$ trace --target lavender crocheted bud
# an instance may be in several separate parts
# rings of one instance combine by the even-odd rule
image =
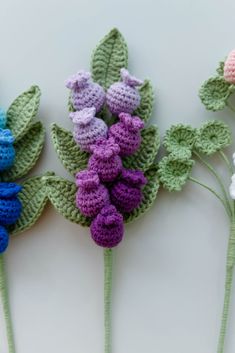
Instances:
[[[132,116],[127,113],[120,113],[119,116],[120,122],[117,123],[111,126],[109,130],[109,136],[114,138],[115,142],[119,145],[120,149],[120,155],[125,156],[133,154],[139,147],[141,142],[141,136],[140,131],[144,126],[144,122],[140,118],[136,116]]]
[[[146,184],[147,180],[142,172],[137,170],[129,170],[123,169],[122,174],[120,180],[115,183],[112,188],[110,192],[111,198],[111,202],[116,206],[119,211],[124,213],[128,213],[138,207],[142,200],[142,189],[141,191],[142,186]]]
[[[80,210],[83,215],[90,217],[96,216],[105,205],[109,204],[109,194],[107,189],[104,185],[100,184],[99,176],[96,172],[92,171],[85,170],[76,174],[76,184],[78,188],[76,195],[76,205]]]
[[[15,223],[17,221],[20,216],[22,209],[22,205],[20,201],[17,196],[17,194],[21,191],[22,187],[20,185],[13,183],[0,183],[0,224],[4,226],[10,225]]]
[[[104,104],[105,100],[105,92],[103,88],[98,84],[92,81],[90,73],[82,70],[77,73],[71,76],[66,82],[66,87],[71,90],[71,96],[72,102],[74,109],[79,110],[86,108],[95,107],[97,113],[99,112]]]
[[[96,117],[95,116],[96,109],[93,107],[89,108],[84,108],[83,110],[70,113],[70,117],[74,125],[74,131],[73,135],[76,142],[81,148],[83,150],[90,152],[90,146],[94,144],[98,139],[107,137],[107,130],[108,130],[107,126],[103,120]]]
[[[4,228],[6,227],[0,226],[0,253],[3,253],[6,249],[8,246],[9,240],[9,236],[7,230]]]
[[[120,72],[121,74],[122,82],[117,82],[110,86],[107,92],[106,99],[107,105],[111,113],[117,115],[121,113],[121,112],[130,113],[130,114],[139,106],[140,102],[140,95],[138,90],[136,87],[142,84],[144,81],[139,80],[133,76],[132,77],[126,69],[122,68]]]
[[[15,156],[15,150],[13,146],[14,138],[10,130],[6,129],[0,129],[0,172],[9,168],[13,165]]]
[[[124,230],[123,219],[122,214],[118,213],[115,207],[111,205],[104,207],[94,220],[92,221],[90,229],[92,238],[97,245],[107,248],[111,248],[117,246],[121,241],[123,237]]]
[[[120,151],[119,145],[115,143],[113,137],[108,139],[100,139],[96,144],[91,146],[90,148],[93,153],[89,159],[88,163],[89,169],[97,172],[102,182],[112,182],[118,176],[122,169],[122,162],[120,156],[118,155]]]

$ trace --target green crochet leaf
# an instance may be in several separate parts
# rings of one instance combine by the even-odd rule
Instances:
[[[87,152],[81,151],[78,145],[74,141],[72,133],[62,128],[55,124],[52,124],[52,138],[54,146],[59,157],[65,168],[74,176],[77,172],[81,170],[86,169],[89,155]]]
[[[219,76],[208,79],[208,80],[204,82],[199,91],[199,96],[203,104],[205,105],[206,109],[214,111],[221,110],[227,105],[228,98],[229,98],[231,94],[235,91],[235,85],[232,85],[224,80],[224,78],[220,76]]]
[[[223,76],[224,74],[224,66],[225,62],[224,61],[220,61],[217,70],[216,68],[216,72],[217,72],[219,76]]]
[[[129,214],[124,215],[124,217],[125,223],[129,223],[135,220],[147,212],[153,204],[156,198],[159,187],[159,181],[157,175],[157,167],[158,166],[154,165],[147,171],[146,171],[145,175],[148,180],[148,182],[143,189],[143,200],[139,207],[134,210]]]
[[[9,108],[7,112],[7,126],[12,132],[16,140],[20,139],[27,131],[29,128],[38,111],[39,107],[40,99],[41,92],[38,86],[32,86],[29,90],[23,93],[15,99]]]
[[[33,226],[40,216],[48,200],[47,195],[46,187],[43,181],[43,176],[33,177],[28,179],[22,184],[23,188],[21,192],[19,193],[19,197],[21,201],[23,206],[21,215],[19,219],[15,225],[9,227],[9,231],[11,235],[15,235],[20,233]],[[46,173],[46,175],[51,175],[54,173]]]
[[[143,129],[141,134],[142,138],[141,145],[137,152],[130,156],[123,158],[123,166],[128,169],[138,169],[144,171],[148,170],[153,163],[157,154],[158,150],[160,146],[160,136],[159,131],[157,126],[153,125],[149,127],[144,129]]]
[[[75,206],[76,187],[75,183],[62,178],[57,176],[51,177],[46,177],[44,178],[47,189],[47,193],[49,198],[51,202],[54,206],[57,211],[67,219],[82,226],[90,226],[91,220],[80,213],[79,209]]]
[[[154,100],[154,91],[150,81],[149,80],[145,80],[143,85],[141,86],[139,90],[141,98],[141,102],[140,105],[135,112],[135,115],[139,116],[140,118],[146,122],[150,119],[152,113]]]
[[[94,81],[98,82],[102,86],[106,89],[115,82],[120,80],[120,69],[126,67],[128,62],[128,51],[126,43],[123,37],[119,31],[115,27],[104,37],[95,49],[92,57],[91,68]]]
[[[39,157],[43,147],[45,135],[45,131],[43,125],[39,122],[35,122],[30,128],[24,136],[19,140],[18,140],[14,146],[15,147],[16,155],[14,165],[9,169],[2,172],[1,177],[1,181],[14,181],[26,175],[33,167],[37,161]]]

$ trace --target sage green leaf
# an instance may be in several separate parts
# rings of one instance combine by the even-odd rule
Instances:
[[[217,70],[216,68],[216,72],[217,72],[219,76],[223,76],[224,74],[224,66],[225,62],[224,61],[220,61]]]
[[[18,195],[22,203],[22,210],[21,215],[17,223],[9,227],[9,231],[11,235],[15,235],[20,233],[33,226],[40,216],[48,200],[47,195],[46,186],[43,180],[43,176],[36,176],[38,177],[33,177],[26,180],[22,185],[23,186],[22,190]],[[46,173],[46,175],[51,175],[54,173]]]
[[[0,177],[2,181],[14,181],[25,176],[33,167],[37,161],[39,157],[43,147],[45,135],[45,130],[41,122],[35,122],[30,128],[24,136],[14,144],[16,154],[14,164],[10,169],[3,171]]]
[[[102,86],[106,89],[115,82],[120,80],[120,69],[126,67],[128,62],[128,51],[126,43],[123,37],[119,31],[115,27],[104,37],[95,49],[92,57],[91,68],[94,81],[98,82]]]
[[[235,91],[235,85],[232,85],[224,80],[224,78],[220,76],[215,77],[211,78],[204,82],[199,91],[199,96],[203,104],[205,105],[206,109],[214,111],[221,110],[227,105],[228,98],[229,98],[231,94]]]
[[[135,112],[135,115],[139,116],[140,118],[146,122],[150,119],[152,113],[154,100],[154,93],[152,85],[150,81],[149,80],[145,80],[143,85],[141,86],[139,90],[141,98],[141,102],[140,105]]]
[[[130,213],[129,214],[125,214],[124,217],[125,223],[129,223],[137,219],[148,211],[153,204],[156,198],[159,187],[159,183],[157,175],[157,166],[153,164],[149,170],[145,172],[145,175],[148,181],[144,188],[143,189],[143,199],[139,207],[135,209]]]
[[[62,128],[55,124],[52,124],[52,138],[55,149],[61,161],[66,169],[74,176],[77,172],[81,170],[86,169],[89,155],[88,153],[81,150],[78,145],[74,141],[72,133],[67,130]]]
[[[157,126],[153,125],[151,125],[151,126],[142,130],[141,134],[142,138],[140,147],[133,155],[123,158],[123,166],[128,169],[138,169],[144,171],[145,171],[150,168],[154,161],[160,146],[160,136],[159,131]]]
[[[40,99],[41,92],[38,86],[32,86],[29,90],[23,93],[15,99],[9,108],[7,112],[7,128],[9,128],[14,136],[16,140],[20,139],[27,131],[29,128],[38,111],[39,107]]]
[[[54,206],[57,211],[67,219],[72,222],[79,224],[82,226],[90,226],[91,220],[81,214],[75,203],[76,191],[76,187],[75,183],[62,178],[57,176],[51,177],[45,177],[44,180],[47,187],[47,193],[49,198],[51,202]]]

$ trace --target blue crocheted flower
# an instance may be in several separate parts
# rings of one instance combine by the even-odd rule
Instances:
[[[13,165],[15,157],[15,150],[13,145],[14,139],[14,138],[10,130],[6,129],[1,129],[0,127],[0,172],[9,168]]]
[[[14,183],[0,183],[0,224],[4,226],[13,224],[17,221],[20,216],[22,208],[22,205],[20,201],[17,196],[17,195],[20,191],[22,188],[21,186]]]
[[[6,125],[7,115],[6,117],[6,113],[1,107],[0,110],[0,128],[3,129],[4,129]]]
[[[3,253],[6,249],[8,246],[9,240],[9,236],[7,230],[2,226],[0,226],[0,253]]]

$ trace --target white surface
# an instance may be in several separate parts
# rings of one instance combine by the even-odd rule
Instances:
[[[131,72],[141,78],[150,77],[156,89],[157,99],[152,121],[158,124],[162,134],[172,123],[183,122],[198,126],[206,119],[221,117],[234,128],[234,115],[228,111],[215,114],[206,111],[200,102],[197,95],[201,83],[215,72],[216,65],[234,46],[234,1],[202,0],[193,1],[181,0],[174,1],[158,0],[133,1],[51,0],[44,1],[21,0],[9,0],[1,2],[0,19],[1,54],[0,77],[0,105],[6,108],[17,95],[36,82],[42,89],[40,116],[47,128],[47,141],[43,156],[34,174],[51,168],[60,175],[69,177],[57,158],[49,136],[49,125],[54,121],[67,128],[71,128],[67,111],[67,92],[63,81],[78,69],[89,68],[90,55],[95,45],[112,27],[117,26],[126,38],[129,46]],[[222,306],[226,247],[228,235],[228,221],[220,204],[205,191],[189,183],[181,194],[160,193],[154,206],[145,217],[126,228],[126,239],[116,251],[115,262],[113,308],[113,353],[202,353],[215,352]],[[102,250],[94,245],[90,239],[88,231],[65,220],[49,206],[39,222],[31,230],[12,240],[7,255],[10,296],[17,348],[17,353],[103,353],[103,265]],[[235,304],[234,300],[226,353],[232,353],[235,349]],[[195,173],[205,180],[207,174],[197,167]]]

